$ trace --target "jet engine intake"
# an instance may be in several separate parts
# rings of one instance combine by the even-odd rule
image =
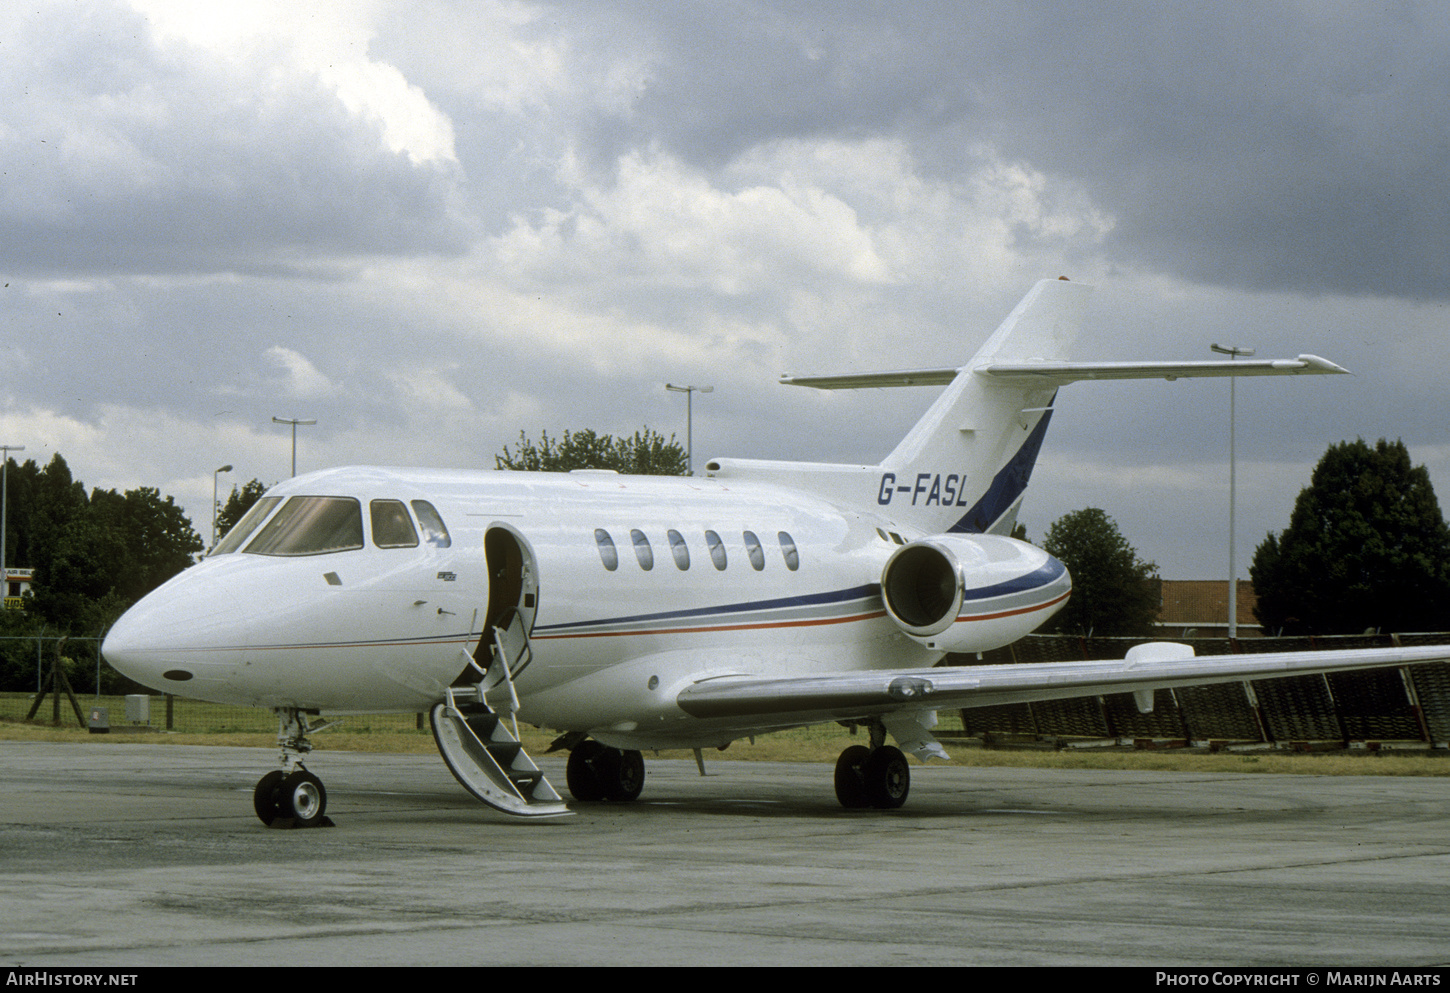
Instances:
[[[979,652],[1009,644],[1038,627],[1067,602],[1072,580],[1062,563],[1041,549],[1021,541],[1000,536],[944,534],[913,541],[896,550],[883,569],[881,584],[883,600],[890,617],[909,637],[928,648],[960,652]]]

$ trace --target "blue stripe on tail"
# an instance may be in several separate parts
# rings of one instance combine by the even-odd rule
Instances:
[[[1021,447],[1008,463],[997,473],[987,491],[964,516],[948,529],[948,533],[984,533],[1009,510],[1025,491],[1040,451],[1052,414],[1049,407]]]

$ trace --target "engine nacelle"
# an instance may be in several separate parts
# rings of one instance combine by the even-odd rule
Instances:
[[[928,648],[956,652],[979,652],[1009,644],[1034,630],[1065,604],[1071,592],[1071,578],[1064,564],[1046,552],[1027,543],[1002,536],[942,534],[914,541],[896,550],[883,569],[881,584],[883,600],[890,616],[909,637]]]

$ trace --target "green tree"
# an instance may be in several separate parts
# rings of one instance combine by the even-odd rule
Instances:
[[[1450,628],[1450,536],[1424,466],[1413,466],[1404,443],[1381,440],[1373,447],[1361,439],[1330,445],[1295,502],[1288,527],[1279,536],[1271,532],[1255,552],[1250,572],[1258,599],[1257,618],[1266,631],[1298,633],[1355,633],[1372,628],[1388,631],[1438,631]]]
[[[496,468],[512,470],[562,472],[578,469],[611,469],[623,474],[646,475],[687,475],[687,455],[671,434],[668,439],[646,427],[629,438],[600,435],[589,429],[576,432],[564,431],[563,441],[556,441],[543,432],[537,445],[521,431],[517,449],[511,452],[508,447],[495,456]]]
[[[217,535],[218,541],[225,536],[265,492],[268,487],[255,478],[239,488],[234,486],[226,502],[220,506],[217,512]]]
[[[1073,593],[1066,607],[1055,616],[1045,630],[1099,636],[1132,636],[1149,634],[1160,607],[1161,594],[1156,565],[1142,560],[1120,532],[1115,521],[1099,508],[1087,508],[1064,515],[1050,526],[1042,547],[1066,564],[1073,578]]]
[[[101,630],[139,598],[190,564],[203,543],[173,499],[148,486],[121,494],[99,489],[88,496],[84,484],[74,479],[63,457],[57,453],[42,470],[29,460],[10,476],[7,558],[12,564],[34,568],[32,599],[27,611],[54,629],[89,634]]]

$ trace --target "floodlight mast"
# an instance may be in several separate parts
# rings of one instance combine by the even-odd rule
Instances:
[[[1229,559],[1228,618],[1228,636],[1231,642],[1237,638],[1237,588],[1235,546],[1236,521],[1236,379],[1230,375],[1230,489],[1228,551]],[[1210,347],[1213,352],[1229,355],[1231,361],[1241,356],[1247,357],[1256,354],[1254,349],[1220,345],[1214,342]]]
[[[26,446],[14,445],[0,445],[0,587],[8,592],[8,561],[6,557],[6,546],[8,499],[8,465],[11,451],[24,451]]]
[[[682,392],[687,395],[687,474],[693,476],[692,431],[692,398],[694,392],[709,393],[713,392],[713,385],[699,386],[690,385],[684,386],[677,386],[666,383],[665,387],[667,391]]]
[[[298,425],[314,425],[318,422],[314,419],[296,419],[280,418],[273,416],[272,421],[276,423],[289,424],[292,426],[292,445],[291,468],[291,476],[295,477],[296,473],[296,429]]]
[[[226,472],[230,472],[234,469],[230,463],[214,470],[213,515],[212,542],[211,547],[215,547],[217,541],[217,537],[219,513],[218,490],[218,480],[219,474]]]

